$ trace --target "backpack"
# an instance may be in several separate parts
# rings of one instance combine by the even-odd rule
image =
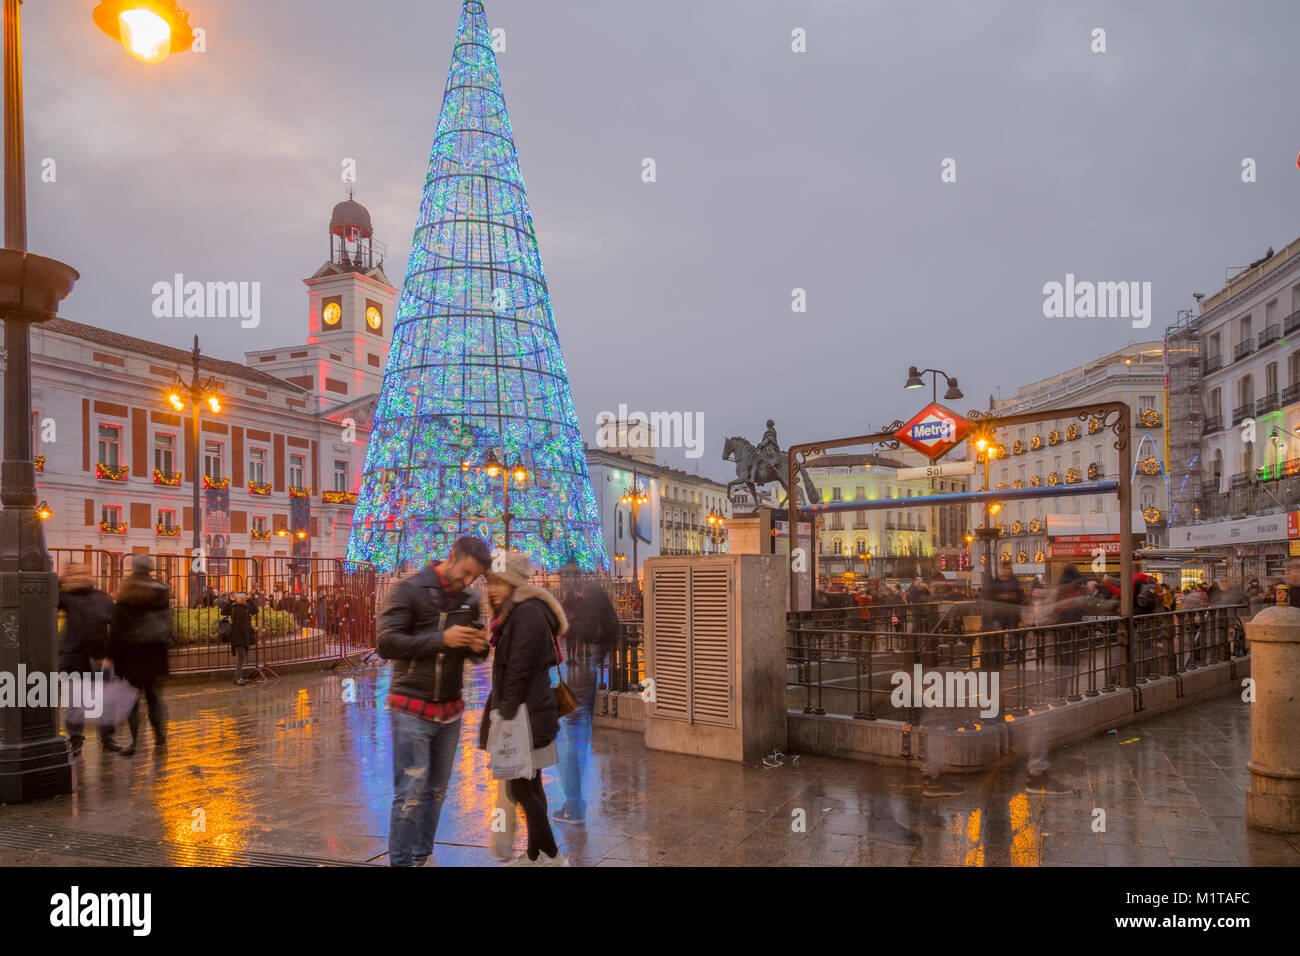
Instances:
[[[1148,581],[1143,581],[1140,585],[1134,599],[1135,607],[1143,611],[1150,611],[1155,609],[1157,596],[1155,585]]]

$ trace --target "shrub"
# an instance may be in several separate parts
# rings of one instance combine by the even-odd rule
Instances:
[[[225,643],[217,634],[220,617],[219,607],[205,608],[172,608],[172,613],[175,635],[174,646],[193,646]],[[259,642],[269,638],[280,637],[296,632],[297,628],[292,612],[265,609],[259,612],[254,618],[254,623],[258,630],[257,638]]]

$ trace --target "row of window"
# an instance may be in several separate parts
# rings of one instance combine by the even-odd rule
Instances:
[[[1233,332],[1233,359],[1249,354],[1259,347],[1263,347],[1280,338],[1283,331],[1280,322],[1282,317],[1278,301],[1275,297],[1264,305],[1263,324],[1258,338],[1254,335],[1253,314],[1249,313],[1236,319],[1227,330]],[[1222,365],[1224,354],[1223,332],[1216,331],[1208,336],[1206,345],[1207,365],[1215,367],[1215,359]],[[1300,283],[1292,287],[1290,314],[1300,311]]]
[[[1233,425],[1239,422],[1238,414],[1243,418],[1255,416],[1257,399],[1254,375],[1248,374],[1238,379],[1236,387],[1236,399],[1233,410]],[[1258,400],[1277,402],[1279,395],[1279,362],[1272,362],[1265,365],[1264,391]],[[1210,419],[1223,419],[1224,406],[1222,386],[1210,390],[1206,416]],[[1288,360],[1290,386],[1300,385],[1300,348],[1292,353]]]
[[[110,532],[124,527],[123,509],[121,505],[111,504],[103,504],[100,510],[100,518],[101,530]],[[181,530],[176,509],[158,508],[156,512],[156,530],[169,532]],[[269,537],[268,515],[255,515],[250,518],[250,531],[264,538]]]
[[[122,425],[101,422],[98,427],[98,462],[114,470],[118,469],[125,457]],[[160,432],[153,437],[153,468],[163,474],[169,476],[177,473],[178,446],[179,439],[177,435]],[[226,478],[225,459],[225,441],[205,439],[202,448],[203,474],[214,481]],[[248,481],[264,485],[267,481],[268,447],[252,445],[247,448],[245,463]],[[307,462],[305,453],[289,453],[288,481],[291,486],[302,488],[307,486]],[[333,490],[340,492],[350,491],[348,460],[334,460]]]

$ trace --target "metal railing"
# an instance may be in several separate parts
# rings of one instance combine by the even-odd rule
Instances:
[[[1214,354],[1205,358],[1204,374],[1209,374],[1214,372],[1223,367],[1223,359],[1221,354]]]
[[[1257,339],[1258,348],[1261,349],[1279,340],[1281,336],[1280,326],[1276,323],[1269,326],[1259,333]]]
[[[276,665],[318,661],[339,663],[374,648],[377,586],[376,571],[368,564],[331,559],[282,556],[209,557],[200,571],[189,555],[154,554],[155,578],[168,587],[175,632],[168,665],[171,673],[198,673],[228,670],[232,665],[229,644],[217,635],[221,604],[233,592],[247,592],[259,607],[252,621],[258,632],[249,663],[272,670]],[[94,549],[52,549],[53,567],[59,573],[71,564],[87,564],[98,587],[115,597],[129,573],[133,555]]]
[[[1255,416],[1260,416],[1279,407],[1279,394],[1275,391],[1267,394],[1255,402]]]
[[[598,689],[621,693],[640,690],[644,679],[643,620],[626,620],[621,622],[621,632],[617,643],[598,666]]]
[[[1206,419],[1203,428],[1203,434],[1207,435],[1216,432],[1223,430],[1224,424],[1222,416],[1216,415]]]
[[[1252,401],[1234,408],[1232,416],[1232,424],[1235,426],[1253,415],[1254,407],[1254,402]]]
[[[1239,360],[1251,354],[1255,351],[1255,341],[1252,339],[1247,339],[1237,345],[1234,349],[1234,361]]]
[[[1281,394],[1280,404],[1284,407],[1300,401],[1300,382],[1296,382],[1284,389]]]
[[[1300,328],[1300,309],[1298,309],[1284,319],[1283,329],[1283,333],[1288,335]]]
[[[898,708],[891,700],[900,672],[911,676],[918,664],[923,672],[938,672],[946,687],[974,685],[978,672],[998,673],[997,691],[997,715],[1015,714],[1056,701],[1075,701],[1121,687],[1135,687],[1157,677],[1169,676],[1246,654],[1243,620],[1247,608],[1222,606],[1199,610],[1165,612],[1126,619],[1110,616],[1070,623],[993,630],[973,629],[951,635],[938,631],[853,627],[791,614],[787,647],[789,705],[809,714],[843,714],[869,720],[884,717],[915,722],[921,709],[910,704]],[[979,615],[965,617],[972,625]]]

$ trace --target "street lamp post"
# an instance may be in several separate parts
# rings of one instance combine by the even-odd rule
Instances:
[[[503,528],[504,550],[510,551],[510,531],[512,516],[510,508],[510,482],[513,478],[517,486],[524,488],[531,474],[519,461],[513,464],[505,464],[497,455],[495,449],[489,449],[480,465],[474,465],[468,461],[462,462],[462,470],[466,471],[473,467],[476,472],[483,471],[490,477],[495,478],[499,475],[502,479],[503,499]]]
[[[0,466],[0,670],[16,674],[19,662],[31,672],[54,673],[57,583],[38,512],[31,438],[30,325],[52,319],[80,276],[70,265],[27,251],[25,165],[20,0],[3,0],[5,157],[4,182],[5,249],[0,250],[0,317],[4,322],[5,351],[3,462]],[[16,803],[73,791],[66,741],[57,734],[57,707],[4,707],[0,716],[0,803]],[[114,0],[112,7],[119,24],[144,25],[140,13],[151,14],[152,49],[179,52],[193,44],[193,35],[175,1],[147,3],[141,0]],[[140,37],[119,35],[134,52]]]
[[[714,508],[711,508],[707,518],[708,523],[713,526],[714,532],[714,554],[720,554],[720,542],[719,540],[720,532],[725,520],[725,516]]]
[[[959,388],[957,379],[940,370],[927,368],[919,371],[916,366],[909,367],[908,377],[904,388],[910,390],[923,387],[923,375],[932,374],[932,401],[937,402],[937,379],[941,374],[944,378],[948,387],[945,396],[945,400],[961,400],[964,396]]]
[[[985,565],[982,576],[986,584],[991,577],[995,577],[996,542],[998,534],[994,519],[1001,508],[1001,504],[986,498],[985,503],[985,520],[983,529],[976,529],[976,533],[985,545]],[[986,492],[990,490],[990,461],[997,456],[997,444],[989,437],[982,437],[976,440],[975,445],[982,457],[984,469],[984,484],[982,489]]]
[[[192,442],[193,454],[189,462],[191,479],[193,484],[193,512],[192,545],[196,557],[202,547],[202,514],[200,505],[202,477],[201,472],[201,405],[206,402],[214,414],[220,411],[221,405],[216,393],[217,387],[215,379],[210,377],[205,383],[200,380],[200,353],[199,337],[195,334],[192,355],[192,378],[188,384],[178,377],[169,398],[170,405],[179,413],[184,411],[184,402],[181,398],[182,393],[189,396],[192,413]]]
[[[632,478],[632,485],[625,487],[623,496],[620,500],[620,504],[631,504],[632,513],[631,534],[633,547],[632,558],[632,575],[633,581],[639,581],[639,567],[637,557],[638,533],[638,506],[649,502],[648,491],[642,486],[637,483],[637,477],[634,471]]]

